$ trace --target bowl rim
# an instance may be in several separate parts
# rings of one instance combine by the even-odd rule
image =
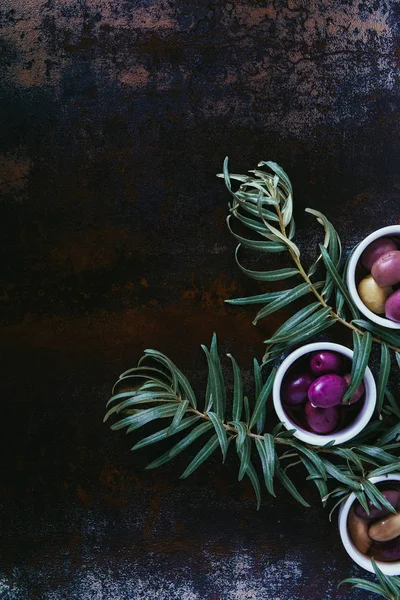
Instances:
[[[376,403],[376,385],[371,370],[367,367],[363,380],[366,388],[364,405],[354,422],[339,432],[323,435],[310,432],[300,427],[288,416],[283,407],[280,395],[280,390],[283,379],[287,371],[298,359],[307,354],[322,350],[331,350],[342,354],[351,359],[354,352],[345,346],[331,342],[315,342],[299,347],[287,356],[279,366],[275,376],[272,393],[275,412],[280,420],[287,429],[296,429],[294,436],[302,441],[315,446],[322,446],[332,441],[336,445],[343,443],[351,439],[361,432],[370,420],[375,409]]]
[[[344,547],[347,552],[354,562],[367,571],[375,573],[370,558],[361,553],[355,546],[351,540],[347,528],[347,520],[350,509],[356,498],[354,491],[343,502],[340,507],[338,517],[338,523],[339,533]],[[390,562],[376,561],[379,568],[387,575],[391,576],[400,575],[400,560],[395,562]],[[372,483],[378,483],[384,481],[400,481],[400,474],[393,473],[369,478]]]
[[[378,315],[369,310],[362,301],[358,293],[355,281],[355,271],[361,255],[370,243],[381,237],[395,234],[400,235],[400,225],[391,225],[376,230],[363,239],[354,249],[349,261],[346,276],[346,283],[350,294],[355,304],[362,314],[375,323],[383,327],[391,329],[400,329],[400,321],[399,323]]]

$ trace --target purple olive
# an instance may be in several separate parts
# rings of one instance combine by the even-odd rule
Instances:
[[[347,384],[343,377],[335,374],[326,374],[315,380],[310,386],[308,390],[308,398],[314,407],[325,408],[339,405],[347,389]]]
[[[368,515],[362,506],[357,500],[354,505],[355,514],[360,518],[370,521],[383,518],[391,512],[387,508],[383,507],[379,509],[373,505],[371,501],[367,498],[367,503],[370,510],[370,514]],[[381,491],[382,494],[396,510],[400,503],[400,490],[395,490],[387,490]]]
[[[317,375],[321,375],[329,373],[340,373],[342,366],[342,362],[341,355],[335,352],[322,350],[313,354],[310,360],[310,368],[313,374]]]
[[[369,551],[369,555],[374,557],[376,560],[386,562],[394,562],[400,560],[400,536],[388,542],[380,543],[375,542],[371,546]]]
[[[371,269],[371,275],[380,287],[385,287],[400,283],[400,251],[396,250],[397,251],[391,251],[381,256],[373,265]]]
[[[400,289],[389,296],[385,304],[385,316],[390,319],[396,322],[400,322]]]
[[[309,387],[315,378],[307,373],[298,373],[286,377],[283,382],[281,389],[281,397],[283,402],[288,405],[298,405],[303,403],[307,400]]]
[[[307,424],[312,431],[319,434],[326,434],[331,432],[337,428],[339,421],[339,411],[337,407],[321,408],[315,407],[309,401],[305,406],[304,411]]]
[[[397,250],[397,246],[395,242],[389,238],[382,237],[372,242],[368,246],[361,255],[360,260],[362,265],[370,272],[373,265],[380,257],[388,252],[392,251]]]
[[[362,380],[360,384],[353,393],[351,397],[343,404],[348,405],[349,405],[353,404],[357,402],[361,399],[365,392],[365,386],[363,381]],[[351,379],[351,375],[352,374],[348,373],[344,375],[343,374],[343,378],[346,382],[348,388]]]

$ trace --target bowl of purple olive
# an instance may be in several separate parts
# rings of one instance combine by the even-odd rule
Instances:
[[[371,560],[372,556],[382,571],[387,575],[400,575],[400,475],[390,474],[378,477],[373,477],[369,480],[375,484],[388,502],[394,508],[392,513],[388,507],[382,506],[378,508],[367,499],[368,513],[358,501],[353,492],[342,505],[339,512],[339,530],[342,542],[348,554],[357,564],[370,572],[374,572]]]
[[[349,261],[346,278],[349,291],[356,306],[367,318],[379,325],[393,329],[400,329],[400,225],[394,225],[379,229],[368,236],[356,247]]]
[[[348,400],[343,400],[350,382],[353,351],[343,345],[327,342],[318,342],[302,346],[287,356],[277,370],[273,387],[273,400],[275,411],[280,420],[288,430],[295,429],[294,436],[307,443],[317,446],[321,446],[331,442],[339,444],[351,439],[361,432],[373,415],[376,403],[376,385],[372,374],[368,366],[359,386]]]

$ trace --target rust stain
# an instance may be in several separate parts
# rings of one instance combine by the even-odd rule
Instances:
[[[76,490],[76,495],[78,499],[85,507],[90,508],[93,506],[93,501],[90,495],[80,486],[78,486]]]
[[[0,154],[0,184],[3,193],[7,194],[21,191],[25,187],[27,178],[31,168],[31,162],[29,158],[20,156],[16,153],[10,154]]]
[[[140,66],[132,70],[124,72],[120,75],[119,80],[124,84],[130,86],[142,86],[147,84],[150,75],[148,70]]]

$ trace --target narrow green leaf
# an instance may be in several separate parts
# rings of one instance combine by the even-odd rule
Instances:
[[[256,437],[255,442],[256,446],[260,459],[263,471],[264,479],[266,487],[268,491],[271,495],[275,496],[273,484],[273,474],[271,474],[271,466],[268,462],[268,459],[263,441],[257,438]]]
[[[388,430],[386,432],[384,435],[380,436],[376,445],[383,446],[388,443],[395,439],[397,439],[400,434],[400,423],[396,423],[395,425]]]
[[[315,302],[299,310],[296,314],[291,317],[281,326],[275,331],[273,338],[270,339],[273,340],[274,336],[281,336],[291,331],[301,324],[313,314],[321,306],[319,302]]]
[[[390,595],[394,594],[393,598],[399,598],[400,594],[400,587],[396,586],[390,577],[384,574],[381,570],[377,565],[374,558],[372,556],[371,561],[376,576],[380,584],[385,591]]]
[[[253,367],[255,386],[255,397],[257,398],[262,390],[263,384],[261,369],[257,359],[255,357],[253,360]]]
[[[391,360],[389,348],[386,344],[382,343],[381,346],[381,358],[379,374],[377,389],[377,404],[376,406],[377,410],[379,416],[382,410],[384,398],[390,372],[391,368]]]
[[[130,392],[118,394],[117,396],[128,396],[128,398],[122,402],[111,407],[104,417],[103,422],[107,421],[111,414],[121,412],[128,408],[136,405],[163,402],[170,402],[178,405],[177,395],[173,393],[157,392],[144,392],[137,391],[133,392]],[[112,398],[115,399],[116,395]]]
[[[369,477],[372,477],[379,476],[391,473],[400,471],[400,460],[398,461],[389,465],[383,466],[375,469],[369,473]]]
[[[362,336],[356,332],[353,332],[354,353],[353,355],[350,382],[349,386],[341,402],[344,403],[349,399],[360,384],[365,374],[365,371],[367,367],[372,347],[372,336],[368,331]]]
[[[222,402],[222,414],[226,413],[225,412],[226,402],[226,391],[224,379],[222,369],[221,362],[219,357],[217,341],[217,337],[215,333],[213,333],[212,340],[210,348],[210,354],[215,366],[216,370],[219,380],[220,385],[219,386]]]
[[[394,397],[390,390],[386,389],[385,394],[386,397],[390,405],[391,412],[400,419],[400,409],[397,402]]]
[[[310,449],[305,446],[300,442],[294,439],[290,439],[287,443],[291,446],[297,449],[298,453],[299,453],[307,457],[309,461],[313,464],[319,475],[325,480],[327,479],[327,474],[325,466],[323,461],[316,452]]]
[[[270,374],[262,389],[257,398],[254,410],[250,420],[249,427],[251,429],[259,419],[263,412],[266,406],[266,403],[270,395],[272,388],[276,372],[276,369],[272,369]]]
[[[293,191],[291,182],[286,172],[276,163],[272,161],[260,161],[258,164],[259,167],[266,165],[277,175],[286,188],[289,193],[293,196]]]
[[[173,391],[171,387],[171,379],[169,378],[169,384],[163,379],[160,378],[164,376],[167,380],[168,378],[163,372],[158,369],[147,367],[137,367],[134,369],[130,369],[131,375],[122,376],[117,380],[112,389],[112,396],[116,395],[116,389],[121,385],[127,386],[129,382],[132,386],[132,391],[134,391],[140,387],[141,387],[140,380],[143,380],[156,383],[169,391]]]
[[[358,452],[364,454],[367,458],[372,459],[370,458],[379,460],[382,464],[390,464],[396,461],[397,457],[385,451],[381,448],[375,446],[369,445],[359,445],[357,448]]]
[[[131,450],[137,450],[144,447],[160,441],[164,440],[173,435],[189,427],[193,424],[199,420],[200,416],[194,416],[183,419],[178,426],[171,432],[170,426],[163,429],[141,440],[132,447]]]
[[[351,449],[341,447],[337,447],[332,449],[332,453],[345,459],[346,461],[351,462],[357,466],[362,473],[364,469],[363,465],[360,459],[355,452]]]
[[[258,199],[257,207],[258,207],[260,219],[262,220],[266,227],[273,236],[278,240],[279,240],[288,246],[293,253],[299,258],[300,253],[297,245],[292,242],[287,236],[275,227],[265,219],[263,218],[262,214],[263,204],[267,201],[264,195],[260,195]]]
[[[273,478],[275,473],[276,465],[275,440],[271,434],[264,434],[264,446],[265,450],[266,462],[267,475],[270,482],[270,486],[267,485],[267,489],[274,495],[273,488]]]
[[[327,270],[334,281],[336,286],[339,288],[345,299],[348,305],[354,319],[356,319],[359,317],[359,313],[353,302],[345,284],[341,278],[326,249],[320,243],[320,249],[322,256],[324,262]]]
[[[228,424],[235,427],[237,431],[237,435],[236,442],[237,447],[241,447],[244,443],[246,439],[247,435],[247,428],[244,422],[232,421]]]
[[[310,507],[309,503],[303,498],[299,492],[294,484],[285,472],[279,467],[276,471],[278,478],[282,484],[297,501],[301,504],[306,507]]]
[[[370,508],[368,504],[367,497],[364,491],[362,490],[358,490],[360,491],[354,491],[356,497],[359,502],[364,509],[367,515],[371,514],[370,513]]]
[[[208,365],[209,373],[209,379],[210,393],[212,397],[212,401],[215,411],[218,416],[222,417],[224,412],[223,404],[223,400],[220,377],[216,366],[207,347],[202,344],[202,348],[206,356]]]
[[[184,438],[173,447],[169,452],[171,458],[179,454],[183,450],[193,443],[197,439],[211,428],[212,428],[212,422],[206,422],[201,424],[196,427]]]
[[[364,488],[366,494],[373,504],[379,509],[384,507],[392,513],[396,514],[396,509],[392,505],[382,494],[378,488],[367,479],[363,479],[362,484]]]
[[[277,281],[289,278],[299,273],[297,269],[293,268],[286,268],[277,270],[269,271],[253,271],[247,269],[241,265],[238,259],[238,251],[240,247],[240,243],[236,248],[235,255],[235,259],[237,264],[243,273],[244,273],[249,277],[258,281]]]
[[[171,433],[178,427],[184,416],[189,405],[189,400],[185,400],[180,403],[176,412],[173,420],[170,427],[170,433]]]
[[[263,382],[261,373],[261,369],[257,359],[254,358],[253,361],[254,379],[255,383],[255,397],[258,398],[263,386]],[[258,417],[256,425],[257,433],[260,434],[264,430],[266,417],[266,408],[260,412],[260,416]]]
[[[334,465],[327,460],[325,460],[324,465],[327,472],[333,479],[335,479],[341,483],[345,484],[353,490],[357,490],[361,489],[360,484],[356,481],[352,479],[346,474],[338,467]]]
[[[230,299],[225,300],[224,302],[229,304],[236,305],[244,305],[257,304],[266,302],[270,302],[279,298],[288,291],[283,289],[282,291],[272,292],[253,296],[240,298]]]
[[[250,437],[246,437],[242,445],[237,444],[237,448],[241,463],[240,462],[240,467],[239,471],[238,480],[241,481],[246,473],[250,463],[251,445]]]
[[[156,468],[164,464],[169,461],[176,456],[197,439],[203,434],[213,427],[210,422],[206,422],[199,425],[192,430],[186,437],[181,440],[171,449],[166,452],[151,463],[145,467],[147,470],[151,469]]]
[[[375,583],[359,578],[347,578],[340,582],[339,586],[343,584],[349,584],[353,585],[353,588],[361,589],[370,592],[380,595],[387,598],[388,597],[384,595],[384,591],[381,586]]]
[[[386,342],[394,345],[400,348],[400,335],[394,333],[387,329],[363,319],[353,319],[352,323],[369,331],[374,335],[380,338]]]
[[[224,462],[225,460],[228,447],[228,439],[226,430],[224,426],[223,422],[218,415],[210,411],[207,414],[210,418],[216,432],[221,449]]]
[[[330,315],[331,308],[328,307],[322,308],[312,315],[301,324],[289,331],[285,331],[285,333],[280,333],[276,332],[272,337],[266,340],[266,343],[272,343],[287,342],[290,340],[291,345],[301,340],[302,341],[310,337],[316,333],[332,325],[335,321]]]
[[[215,450],[218,446],[218,437],[215,433],[199,452],[194,459],[193,459],[180,477],[180,479],[185,479],[197,469]]]
[[[246,424],[249,424],[250,418],[250,407],[249,400],[247,396],[244,396],[244,401],[243,399],[244,404],[245,416]]]
[[[277,437],[284,439],[288,439],[293,438],[294,434],[298,430],[294,429],[289,429],[291,430],[285,430],[278,433]]]
[[[255,492],[257,501],[257,510],[259,510],[261,502],[261,491],[258,476],[251,462],[249,462],[249,463],[246,470],[246,474],[249,478]]]
[[[175,403],[150,408],[144,410],[137,414],[128,416],[115,423],[111,427],[112,430],[119,430],[125,427],[128,427],[127,432],[128,433],[143,426],[153,420],[174,415],[178,407]]]
[[[276,253],[283,252],[287,250],[287,246],[285,244],[277,242],[273,242],[266,240],[254,240],[242,237],[234,232],[231,227],[230,222],[231,215],[228,215],[227,220],[227,224],[230,232],[242,245],[260,252],[267,253]]]
[[[315,467],[311,461],[309,461],[307,457],[301,454],[300,458],[303,463],[309,474],[308,479],[312,480],[316,486],[319,492],[322,501],[328,492],[328,488],[326,483],[319,472]]]
[[[249,229],[258,233],[265,237],[266,228],[263,222],[259,222],[259,212],[256,207],[245,200],[245,196],[238,192],[235,196],[235,205],[229,211],[244,225]],[[265,219],[277,222],[279,221],[278,217],[271,211],[263,209],[263,215]],[[238,207],[247,213],[257,218],[257,220],[248,217],[238,210]]]
[[[233,402],[232,417],[233,421],[240,421],[242,415],[243,403],[243,386],[241,373],[239,368],[234,357],[230,354],[226,355],[231,359],[234,377],[233,398]]]
[[[193,408],[197,407],[196,397],[192,388],[188,380],[184,374],[179,370],[173,362],[160,352],[148,349],[149,350],[145,350],[145,355],[151,356],[166,365],[169,369],[171,373],[174,390],[179,385],[183,393],[184,398],[187,398]]]
[[[271,302],[266,306],[261,309],[257,314],[253,322],[255,326],[259,320],[266,317],[275,312],[297,300],[299,298],[309,293],[310,291],[310,286],[307,282],[299,285],[292,289],[287,290],[285,294],[283,294],[277,299]]]

